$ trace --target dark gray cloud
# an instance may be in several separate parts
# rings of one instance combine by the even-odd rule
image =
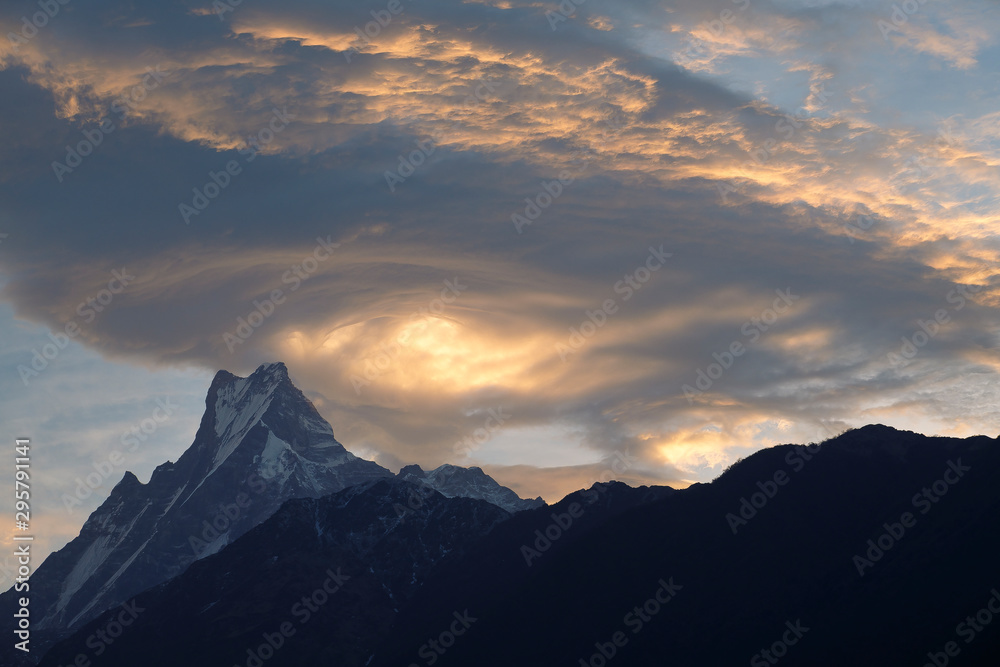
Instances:
[[[3,231],[18,251],[2,253],[6,297],[20,317],[60,330],[76,321],[81,341],[113,359],[247,371],[262,360],[285,359],[346,440],[390,463],[452,461],[453,443],[475,428],[483,406],[506,405],[519,429],[572,424],[584,453],[634,452],[642,479],[693,479],[732,458],[733,441],[749,447],[822,434],[823,425],[879,420],[920,429],[977,430],[997,422],[980,384],[961,385],[963,376],[992,377],[996,370],[995,197],[995,141],[984,86],[992,75],[971,61],[995,47],[971,27],[963,3],[943,37],[916,19],[897,44],[889,71],[874,5],[753,6],[715,35],[709,23],[734,4],[587,3],[553,31],[545,14],[557,5],[421,2],[405,7],[368,45],[354,34],[383,3],[243,3],[219,19],[205,2],[127,2],[71,6],[26,46],[2,52],[0,124],[9,140],[0,162]],[[949,99],[977,96],[950,144],[936,143],[935,129],[885,107],[924,104],[893,81],[918,75],[929,57],[961,73]],[[942,308],[950,317],[904,368],[888,357]],[[78,309],[124,267],[136,278],[91,322]],[[94,134],[107,116],[115,126],[61,181],[51,165]],[[736,342],[747,349],[694,401],[683,392]],[[610,298],[615,311],[568,355],[559,352]],[[624,286],[660,246],[671,256],[626,298]],[[244,340],[237,327],[279,288],[283,297]],[[773,305],[778,289],[799,296],[774,323],[747,325]],[[707,40],[697,60],[678,65],[671,60],[692,36]],[[212,176],[225,187],[187,221]],[[167,73],[137,101],[148,68]],[[311,268],[319,240],[341,245]],[[963,51],[948,39],[964,30],[973,41]],[[972,404],[944,400],[941,391],[976,397]],[[976,285],[959,310],[956,290]],[[442,302],[447,280],[464,286]],[[136,102],[119,115],[121,96]]]

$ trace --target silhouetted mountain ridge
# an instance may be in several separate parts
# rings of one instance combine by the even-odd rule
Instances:
[[[273,516],[218,553],[193,564],[185,573],[136,597],[136,604],[143,610],[125,635],[105,648],[103,664],[183,665],[196,666],[244,664],[266,635],[288,621],[296,631],[275,664],[306,664],[310,661],[333,660],[362,665],[376,649],[398,607],[408,600],[432,568],[459,556],[468,545],[511,516],[508,512],[482,499],[447,498],[437,492],[401,479],[389,478],[356,485],[320,499],[289,499]],[[59,665],[86,650],[88,638],[115,620],[114,611],[88,625],[48,653],[41,665]],[[331,570],[343,584],[334,594],[323,590]],[[319,591],[313,609],[301,601]],[[411,498],[422,498],[414,508]]]
[[[273,515],[285,501],[298,498],[318,498],[363,483],[395,478],[389,470],[352,454],[335,439],[332,428],[290,379],[286,365],[279,363],[263,364],[245,379],[221,370],[214,376],[206,396],[206,407],[192,445],[175,461],[156,466],[147,485],[127,470],[103,503],[86,520],[79,535],[41,564],[31,577],[32,654],[25,655],[8,646],[0,650],[1,664],[23,664],[38,659],[51,643],[143,591],[182,574],[193,562],[215,553]],[[450,473],[449,496],[486,496],[516,510],[536,503],[524,500],[482,473],[456,468]],[[13,588],[0,597],[9,608],[15,607]]]
[[[710,664],[862,665],[923,664],[954,640],[962,665],[995,665],[1000,654],[1000,627],[983,629],[967,642],[956,635],[963,619],[983,607],[998,583],[996,530],[1000,524],[1000,451],[997,439],[929,437],[876,424],[848,431],[819,445],[779,445],[750,454],[712,481],[680,490],[606,482],[570,494],[550,507],[519,498],[477,468],[405,466],[397,475],[348,453],[305,397],[291,383],[283,364],[265,364],[247,379],[222,371],[213,379],[198,436],[180,460],[159,466],[146,486],[128,472],[72,543],[45,562],[46,576],[39,583],[40,609],[51,626],[75,612],[74,632],[45,655],[42,666],[71,664],[81,653],[108,665],[272,666],[301,664],[483,666]],[[181,509],[191,502],[200,513],[227,509],[227,498],[259,481],[266,502],[209,533]],[[138,615],[113,642],[100,639],[124,612],[83,613],[124,596],[145,577],[154,583],[130,602]],[[205,547],[196,555],[181,552],[200,539]],[[131,566],[149,568],[120,584]],[[115,542],[98,560],[94,548]],[[73,601],[79,590],[99,597]]]
[[[627,631],[628,644],[615,650],[614,665],[746,664],[783,635],[785,621],[803,620],[811,629],[781,663],[793,665],[858,665],[923,664],[929,651],[941,651],[962,619],[982,608],[998,580],[995,559],[1000,512],[998,440],[982,436],[963,439],[926,437],[880,425],[851,430],[817,447],[784,445],[758,451],[711,484],[701,484],[629,509],[581,536],[570,549],[553,549],[499,586],[473,574],[479,562],[450,570],[419,593],[407,616],[401,615],[390,644],[372,665],[408,664],[423,638],[435,632],[433,620],[462,599],[459,588],[473,590],[464,602],[482,613],[478,628],[437,659],[437,665],[578,665],[598,652],[595,643],[608,642],[616,630]],[[684,587],[645,630],[633,636],[623,622],[627,611],[654,595],[659,580],[671,578]],[[866,554],[868,539],[877,539],[906,512],[914,515],[915,524],[861,576],[853,557]],[[1000,633],[983,634],[962,649],[963,664],[994,665],[1000,652]],[[496,529],[469,553],[505,554],[509,565],[516,559],[518,537],[502,535],[510,522]],[[969,468],[937,502],[913,498],[956,468]],[[744,523],[728,521],[729,514],[739,517],[743,498],[752,504]],[[527,528],[519,536],[522,543],[530,538]]]
[[[271,581],[268,568],[303,572],[299,559],[320,548],[302,536],[349,534],[357,561],[339,555],[375,579],[339,599],[338,614],[325,619],[322,632],[297,634],[266,664],[425,665],[576,665],[614,647],[614,665],[771,664],[760,653],[791,637],[783,665],[860,665],[921,664],[955,638],[955,625],[984,606],[996,581],[995,532],[1000,516],[998,441],[984,436],[963,439],[937,438],[876,426],[849,431],[819,446],[781,445],[754,453],[711,484],[697,484],[679,491],[663,487],[631,488],[615,481],[574,492],[556,504],[482,522],[437,531],[434,524],[461,510],[435,491],[398,478],[365,483],[320,500],[291,500],[267,523],[178,578],[141,597],[150,628],[108,650],[109,664],[131,664],[156,647],[153,664],[247,664],[199,662],[205,654],[229,661],[260,627],[279,621],[286,599],[281,587],[253,599],[261,617],[253,627],[220,625],[251,600],[226,600],[233,575],[243,582]],[[855,559],[908,511],[916,522],[861,574]],[[962,665],[994,665],[1000,638],[985,631],[961,647]],[[183,603],[196,591],[219,617],[195,633],[182,622]],[[463,532],[468,539],[421,569],[415,580],[405,566],[437,540],[458,539]],[[383,531],[389,520],[392,548],[379,560],[375,548],[358,550],[364,536]],[[634,609],[670,589],[674,594],[642,623]],[[920,492],[946,478],[953,480],[935,503],[921,498]],[[427,642],[454,627],[464,631],[442,651]],[[58,648],[67,658],[86,636],[82,631]],[[406,508],[415,493],[435,512]],[[366,510],[350,517],[337,512],[363,501]],[[402,530],[411,512],[420,517],[415,533]],[[476,620],[467,628],[451,625],[463,613]],[[283,550],[284,535],[301,535]],[[222,593],[222,599],[209,601],[207,589]],[[366,618],[363,632],[350,619]],[[921,513],[914,497],[930,506]]]

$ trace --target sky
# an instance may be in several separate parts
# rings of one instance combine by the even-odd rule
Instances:
[[[817,442],[869,422],[938,435],[997,434],[1000,170],[1000,8],[994,1],[919,2],[780,0],[583,1],[277,0],[18,0],[0,9],[0,397],[5,439],[32,439],[32,504],[42,553],[65,544],[129,469],[145,482],[156,465],[178,457],[192,443],[212,376],[221,368],[245,376],[263,362],[282,361],[348,450],[397,471],[404,464],[479,466],[519,494],[551,501],[600,479],[682,487],[711,480],[736,459],[773,444]]]

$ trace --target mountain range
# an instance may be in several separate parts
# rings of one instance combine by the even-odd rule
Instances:
[[[246,379],[220,370],[209,387],[204,414],[192,444],[176,462],[167,462],[155,468],[147,485],[127,471],[102,505],[87,520],[78,536],[43,562],[31,579],[34,651],[43,651],[51,642],[142,591],[178,576],[196,561],[216,553],[271,516],[288,500],[323,497],[356,485],[395,477],[388,469],[349,453],[335,438],[331,427],[290,379],[284,363],[264,364]],[[449,496],[487,497],[509,512],[540,505],[542,500],[522,500],[477,469],[463,469],[448,465],[426,474],[414,465],[404,470],[408,478],[422,477],[421,488],[440,488]],[[13,601],[13,590],[0,596]]]
[[[713,482],[680,489],[599,483],[552,504],[520,498],[477,468],[406,466],[397,474],[347,452],[280,363],[263,365],[245,379],[220,370],[209,388],[206,411],[191,447],[174,463],[160,465],[145,485],[128,472],[72,542],[46,560],[31,579],[34,660],[42,665],[202,666],[323,665],[353,666],[606,665],[1000,665],[1000,575],[997,531],[1000,526],[1000,450],[994,437],[934,438],[877,425],[852,430],[821,444],[776,446],[739,461]],[[3,664],[25,664],[21,656],[6,654]],[[2,596],[12,608],[12,590]]]

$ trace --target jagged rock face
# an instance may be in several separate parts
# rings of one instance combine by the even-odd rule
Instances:
[[[147,589],[177,577],[193,563],[217,552],[272,516],[287,500],[322,497],[352,487],[394,477],[387,469],[349,453],[335,438],[331,427],[290,380],[284,363],[264,364],[246,379],[220,370],[209,387],[205,412],[193,443],[176,462],[159,465],[145,485],[128,471],[106,500],[86,521],[79,536],[43,562],[31,580],[34,657],[96,616]],[[543,504],[542,500],[521,500],[514,492],[499,485],[480,470],[443,466],[429,474],[417,492],[410,488],[410,497],[399,505],[405,513],[421,506],[429,488],[440,489],[445,496],[479,498],[512,512]],[[14,594],[11,589],[0,598],[9,601]]]
[[[410,599],[431,571],[461,556],[468,547],[510,517],[509,513],[484,500],[449,498],[399,479],[386,479],[361,484],[324,498],[291,500],[269,519],[217,554],[193,564],[184,574],[135,598],[142,615],[101,657],[101,664],[202,667],[254,663],[246,652],[262,645],[264,633],[273,634],[286,621],[294,632],[267,665],[329,664],[362,666],[378,648],[399,608]],[[113,610],[54,647],[41,663],[45,667],[65,664],[86,647],[86,638],[114,618]],[[415,510],[407,505],[416,494],[423,500]],[[301,600],[313,600],[312,608]]]
[[[80,535],[61,550],[51,555],[32,578],[32,612],[37,615],[34,628],[64,633],[147,588],[179,575],[194,561],[214,553],[272,515],[287,499],[323,496],[360,483],[393,476],[387,469],[349,453],[334,437],[333,430],[289,379],[284,364],[266,364],[245,379],[220,370],[211,384],[206,403],[207,408],[192,446],[175,462],[158,466],[145,486],[129,472],[83,526]]]
[[[405,466],[397,476],[404,480],[420,483],[429,486],[447,497],[464,497],[482,499],[513,513],[546,505],[541,497],[534,499],[521,499],[513,490],[502,486],[478,467],[463,468],[446,464],[426,473],[417,465]]]

